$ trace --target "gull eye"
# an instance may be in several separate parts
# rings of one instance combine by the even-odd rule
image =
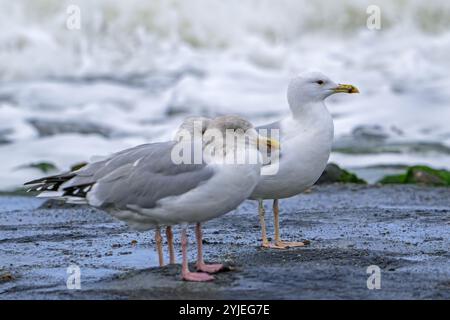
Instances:
[[[324,83],[324,81],[323,80],[319,80],[315,82],[318,84],[321,85],[325,84]]]

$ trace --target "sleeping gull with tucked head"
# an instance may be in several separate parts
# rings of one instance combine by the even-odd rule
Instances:
[[[249,122],[236,116],[226,116],[207,121],[200,132],[202,162],[198,163],[177,163],[174,159],[174,150],[180,143],[176,141],[147,144],[121,151],[101,161],[92,163],[76,171],[48,177],[28,182],[32,190],[41,191],[60,191],[62,198],[78,199],[88,204],[102,209],[138,230],[156,229],[156,240],[161,265],[162,259],[161,235],[158,229],[162,226],[182,225],[182,279],[190,281],[206,281],[214,279],[209,273],[214,273],[223,268],[221,264],[208,265],[203,261],[201,223],[217,217],[234,209],[251,194],[259,179],[262,158],[258,148],[263,144],[276,148],[278,142],[260,136]],[[203,272],[190,272],[188,268],[187,255],[187,224],[196,224],[197,247],[197,269]],[[252,159],[258,159],[253,163],[225,162],[223,156],[231,153],[241,155],[253,155]],[[223,139],[224,143],[213,145],[217,132],[222,136],[230,130],[234,136],[233,143],[227,143],[232,140]],[[191,151],[192,144],[200,141],[194,141],[188,146]],[[215,138],[207,141],[206,136]]]
[[[290,81],[287,92],[287,98],[290,109],[290,113],[287,117],[276,122],[255,128],[262,134],[261,128],[268,132],[272,129],[279,129],[280,140],[279,162],[263,167],[259,183],[249,198],[259,200],[259,215],[262,232],[262,247],[282,249],[297,246],[304,246],[306,242],[287,242],[281,240],[279,229],[279,216],[278,199],[287,198],[298,194],[310,187],[317,181],[327,165],[332,146],[334,129],[332,117],[327,108],[324,101],[327,97],[337,93],[359,93],[358,89],[351,85],[337,84],[320,72],[308,72],[295,77]],[[274,228],[275,232],[274,243],[269,243],[266,233],[263,199],[273,199]],[[271,165],[277,165],[277,170],[275,174],[264,174],[265,170],[271,170]]]

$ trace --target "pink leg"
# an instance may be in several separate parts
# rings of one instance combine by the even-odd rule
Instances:
[[[202,233],[201,224],[197,222],[196,226],[196,230],[197,250],[198,250],[196,268],[201,271],[209,273],[216,273],[222,270],[225,267],[221,264],[205,264],[203,260],[202,250]]]
[[[171,226],[167,226],[166,229],[166,233],[168,244],[169,250],[170,264],[175,264],[174,246],[173,243],[173,234]]]
[[[163,250],[162,245],[162,238],[161,233],[159,228],[158,226],[155,232],[155,240],[157,247],[158,257],[159,261],[159,265],[160,267],[164,266]]]
[[[214,279],[214,277],[209,275],[206,273],[198,272],[200,273],[194,273],[189,271],[187,257],[187,250],[188,240],[186,230],[186,228],[183,228],[182,231],[181,243],[182,245],[182,279],[188,281],[195,281],[197,282],[210,281]]]

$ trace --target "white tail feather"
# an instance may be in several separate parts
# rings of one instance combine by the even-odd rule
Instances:
[[[63,194],[63,192],[61,191],[43,191],[45,192],[41,192],[37,197],[42,198],[58,198],[62,196]]]

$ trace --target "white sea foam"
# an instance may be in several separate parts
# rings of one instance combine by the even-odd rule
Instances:
[[[16,169],[22,165],[45,160],[54,162],[61,170],[80,160],[88,160],[91,155],[107,153],[137,143],[170,139],[174,129],[186,115],[214,115],[237,112],[258,124],[277,119],[287,111],[285,92],[288,78],[297,73],[309,69],[321,70],[337,82],[354,84],[361,90],[361,95],[331,97],[327,103],[335,117],[337,141],[351,135],[355,127],[378,125],[388,136],[383,143],[435,143],[441,146],[432,150],[415,150],[359,155],[336,153],[331,158],[345,166],[358,166],[385,163],[422,163],[450,167],[450,126],[450,76],[450,2],[441,0],[417,1],[378,1],[382,15],[382,30],[369,32],[366,27],[366,8],[372,1],[243,0],[99,1],[16,0],[0,2],[0,140],[10,144],[0,144],[0,190],[18,187],[23,181],[42,174],[34,169]],[[81,30],[67,30],[66,25],[66,8],[71,3],[81,8]],[[40,132],[35,123],[40,120],[53,127],[49,132]]]

